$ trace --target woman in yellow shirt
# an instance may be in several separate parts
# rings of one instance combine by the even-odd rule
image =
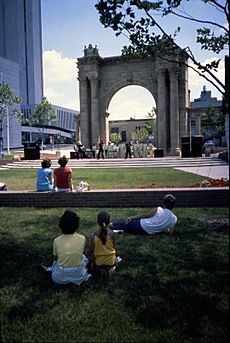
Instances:
[[[114,232],[109,228],[110,220],[110,215],[107,211],[102,211],[98,213],[97,220],[99,227],[93,234],[91,239],[90,246],[90,250],[89,255],[91,263],[92,273],[98,275],[104,275],[108,276],[110,271],[115,270],[116,266],[116,247],[115,243]]]
[[[54,239],[53,246],[53,257],[54,261],[52,267],[41,266],[47,271],[52,271],[52,279],[55,284],[66,284],[71,283],[79,285],[83,282],[88,280],[92,275],[88,273],[87,266],[89,261],[88,260],[84,253],[85,249],[85,244],[86,240],[84,236],[76,232],[79,226],[79,217],[74,211],[66,210],[60,219],[59,226],[63,234]]]

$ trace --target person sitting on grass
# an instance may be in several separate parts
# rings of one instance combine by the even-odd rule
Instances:
[[[50,168],[52,163],[50,159],[48,158],[47,158],[43,160],[41,164],[42,168],[39,168],[37,171],[37,176],[36,185],[37,191],[41,192],[42,191],[49,191],[53,189],[53,172],[51,168]]]
[[[66,166],[68,162],[68,160],[65,155],[64,156],[59,158],[58,163],[60,166],[60,167],[54,170],[54,184],[53,191],[64,192],[71,192],[73,191],[72,176],[72,169]]]
[[[109,227],[110,221],[110,215],[107,211],[102,211],[98,213],[97,220],[99,227],[92,235],[89,247],[89,257],[91,264],[91,269],[94,276],[107,276],[111,274],[116,268],[116,253],[115,236],[113,232]]]
[[[163,207],[159,206],[148,213],[141,215],[134,216],[130,217],[125,221],[120,221],[114,222],[110,224],[110,228],[118,232],[123,232],[140,235],[151,235],[159,233],[166,232],[172,235],[175,231],[175,227],[177,220],[177,216],[171,211],[174,207],[176,202],[176,198],[171,194],[166,194],[163,199]]]
[[[63,234],[54,239],[53,246],[53,257],[54,261],[52,266],[48,267],[41,265],[44,270],[52,272],[52,279],[54,283],[58,285],[62,285],[72,283],[76,285],[80,285],[83,282],[88,280],[91,276],[88,272],[87,266],[89,261],[84,253],[85,249],[86,238],[82,235],[76,232],[79,227],[79,221],[80,219],[76,213],[70,210],[66,210],[60,219],[59,226]]]

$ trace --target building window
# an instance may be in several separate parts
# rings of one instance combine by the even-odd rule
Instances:
[[[119,133],[119,128],[118,127],[115,127],[111,128],[111,133]]]

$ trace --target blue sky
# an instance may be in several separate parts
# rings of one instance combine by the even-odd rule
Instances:
[[[96,0],[41,0],[42,6],[42,26],[43,48],[44,79],[45,93],[49,101],[54,104],[74,109],[79,110],[79,85],[77,79],[77,70],[76,63],[78,58],[83,56],[83,48],[91,43],[94,47],[96,44],[102,57],[117,56],[121,54],[122,47],[129,44],[127,38],[123,36],[116,37],[114,33],[111,29],[105,29],[99,21],[99,16],[97,11],[94,7]],[[130,117],[145,118],[147,114],[155,104],[153,97],[147,90],[141,87],[134,86],[130,86],[118,91],[112,99],[109,107],[110,119],[125,119]],[[213,57],[213,54],[200,51],[199,47],[195,42],[195,30],[197,26],[191,21],[181,21],[174,17],[159,19],[168,33],[172,33],[177,26],[181,26],[182,29],[177,41],[181,47],[191,46],[196,55],[197,59],[203,62]],[[220,22],[220,15],[217,10],[206,5],[201,6],[201,0],[184,0],[184,9],[189,11],[193,16],[205,19],[208,18]],[[200,96],[204,84],[208,90],[212,90],[212,95],[220,99],[220,94],[202,78],[198,78],[194,73],[189,73],[189,88],[191,91],[191,100]],[[218,75],[223,81],[224,69],[222,67]],[[218,56],[223,58],[224,54]]]

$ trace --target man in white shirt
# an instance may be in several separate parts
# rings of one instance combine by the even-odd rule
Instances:
[[[175,205],[176,201],[175,197],[171,194],[166,194],[163,199],[163,207],[159,206],[148,213],[140,215],[129,217],[126,221],[122,222],[115,222],[110,224],[110,228],[115,231],[143,235],[150,235],[159,233],[164,232],[168,232],[171,236],[174,232],[177,219],[176,215],[172,211]]]

